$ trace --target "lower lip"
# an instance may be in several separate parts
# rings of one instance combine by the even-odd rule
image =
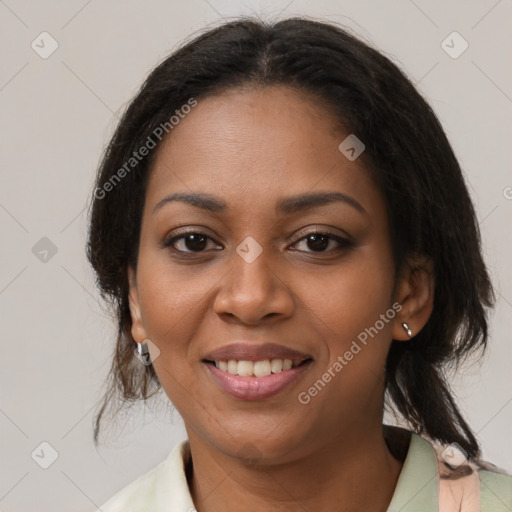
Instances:
[[[247,400],[259,400],[267,398],[277,394],[298,380],[303,373],[307,371],[312,361],[309,361],[297,367],[264,377],[245,377],[234,375],[219,369],[215,365],[208,363],[204,363],[213,378],[221,388],[225,392],[237,398]]]

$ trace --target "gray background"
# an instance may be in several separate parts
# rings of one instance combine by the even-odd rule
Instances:
[[[512,8],[510,0],[452,1],[399,0],[387,1],[275,1],[191,0],[186,2],[160,1],[28,1],[0,0],[0,107],[2,112],[0,218],[2,238],[0,290],[1,325],[0,476],[0,511],[93,511],[116,491],[161,461],[185,434],[179,415],[171,415],[165,399],[156,401],[153,408],[139,407],[125,414],[109,445],[95,449],[92,442],[92,418],[110,362],[115,328],[99,302],[92,275],[85,258],[86,208],[98,160],[121,112],[151,68],[194,31],[245,12],[276,18],[303,14],[343,23],[378,48],[403,68],[435,109],[464,169],[479,216],[486,258],[498,290],[498,304],[491,321],[491,348],[483,363],[470,366],[453,380],[460,404],[483,446],[485,458],[512,471],[512,401],[510,323],[512,303],[510,214],[512,206],[511,147],[511,33]],[[459,58],[449,57],[440,44],[455,30],[470,44]],[[48,31],[58,44],[57,50],[45,60],[30,47],[33,40],[42,47],[40,32]],[[48,442],[59,456],[47,470],[36,464],[48,462],[52,451],[39,443]],[[48,245],[50,240],[58,252],[42,253]],[[462,47],[455,41],[454,52]],[[47,38],[43,48],[51,48]]]

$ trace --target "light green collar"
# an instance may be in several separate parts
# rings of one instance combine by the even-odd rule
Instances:
[[[391,501],[386,512],[427,512],[438,511],[438,468],[436,455],[433,447],[430,442],[415,433],[411,432],[409,448]],[[176,452],[180,452],[180,476],[182,485],[186,480],[183,473],[184,461],[189,453],[188,441],[183,441]]]
[[[386,512],[430,512],[438,510],[438,468],[436,455],[433,447],[427,440],[412,432],[408,452],[394,492],[393,497]]]
[[[103,512],[131,512],[143,510],[157,510],[161,512],[171,512],[195,510],[188,486],[185,471],[186,462],[190,455],[190,447],[188,439],[175,445],[168,457],[149,472],[143,475],[120,491],[99,509]],[[438,478],[437,461],[434,449],[430,443],[415,433],[411,433],[408,451],[390,504],[386,512],[438,512]]]

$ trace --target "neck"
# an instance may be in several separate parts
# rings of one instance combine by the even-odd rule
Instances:
[[[392,498],[403,462],[392,455],[385,440],[382,425],[370,432],[366,429],[357,429],[336,438],[331,443],[323,444],[321,449],[313,449],[304,456],[283,464],[247,464],[218,450],[190,432],[189,437],[193,464],[189,476],[189,488],[198,512],[215,512],[277,510],[285,511],[308,510],[336,510],[342,512],[366,509],[385,512]],[[393,454],[401,451],[395,447]]]

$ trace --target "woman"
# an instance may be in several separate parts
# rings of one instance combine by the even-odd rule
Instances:
[[[123,117],[107,149],[96,180],[87,251],[103,296],[114,301],[118,322],[118,340],[111,373],[111,386],[96,420],[96,442],[102,415],[118,390],[125,402],[146,398],[161,387],[183,418],[189,439],[176,446],[165,461],[110,498],[101,511],[351,510],[399,511],[470,510],[511,510],[512,477],[479,460],[479,444],[455,403],[443,373],[445,366],[459,363],[472,351],[485,348],[487,337],[486,308],[493,305],[492,287],[481,254],[477,221],[458,163],[434,112],[397,67],[378,52],[334,25],[295,18],[272,24],[244,18],[205,32],[170,56],[151,73]],[[382,425],[385,404],[395,409],[411,430]]]

